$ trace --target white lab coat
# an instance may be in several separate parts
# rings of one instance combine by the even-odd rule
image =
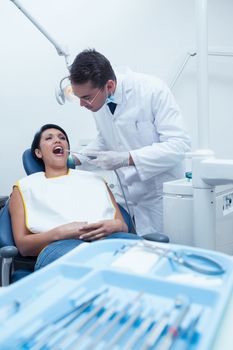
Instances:
[[[164,82],[154,77],[136,73],[130,72],[124,75],[117,75],[117,86],[114,96],[114,101],[118,104],[113,116],[106,104],[100,110],[94,113],[98,134],[97,138],[86,147],[90,150],[102,150],[129,151],[136,166],[125,167],[118,170],[132,213],[135,218],[137,233],[141,235],[163,230],[162,209],[162,192],[163,182],[183,177],[184,173],[183,163],[185,152],[190,151],[190,139],[184,126],[179,108],[171,92]],[[117,202],[125,206],[121,192],[119,187],[115,194]]]

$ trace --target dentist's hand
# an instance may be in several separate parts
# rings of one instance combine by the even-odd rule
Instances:
[[[104,151],[100,152],[85,152],[85,155],[90,156],[96,157],[97,158],[87,161],[91,164],[101,168],[104,170],[114,170],[122,167],[129,166],[129,159],[130,155],[129,152],[123,152],[107,151]]]

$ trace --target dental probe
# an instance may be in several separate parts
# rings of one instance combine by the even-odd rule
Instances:
[[[65,151],[72,155],[79,156],[79,155],[84,156],[92,160],[97,158],[97,156],[91,156],[87,155],[84,153],[76,151],[71,151],[73,150],[66,149]]]

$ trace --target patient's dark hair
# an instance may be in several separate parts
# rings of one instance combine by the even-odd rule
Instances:
[[[91,82],[93,87],[104,88],[104,87],[108,80],[112,80],[116,81],[116,77],[113,69],[109,61],[105,56],[98,52],[94,49],[86,49],[77,55],[70,69],[70,80],[72,84],[83,84],[89,81]]]
[[[42,134],[45,130],[53,128],[54,129],[56,129],[62,132],[65,136],[68,143],[68,147],[70,148],[70,145],[68,137],[66,133],[60,126],[53,124],[45,124],[37,131],[32,142],[31,147],[31,153],[34,159],[43,166],[43,170],[44,168],[44,163],[42,159],[37,157],[35,153],[35,149],[39,149],[40,147],[40,143]]]

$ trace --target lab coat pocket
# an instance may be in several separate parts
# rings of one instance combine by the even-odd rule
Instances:
[[[154,124],[150,121],[133,121],[135,122],[125,123],[124,126],[120,129],[122,130],[122,134],[124,134],[125,138],[128,138],[131,148],[135,149],[152,144],[152,143],[156,142],[156,136],[157,136]]]

